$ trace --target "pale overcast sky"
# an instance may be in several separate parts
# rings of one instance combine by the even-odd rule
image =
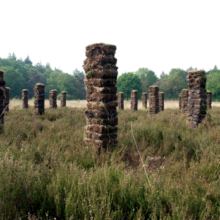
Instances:
[[[180,68],[185,69],[191,66],[208,71],[216,65],[220,68],[220,33],[219,29],[220,19],[219,13],[220,5],[220,0],[135,0],[131,1],[127,0],[113,0],[109,1],[101,0],[64,0],[60,1],[54,0],[2,0],[0,3],[1,12],[0,57],[5,58],[11,53],[15,53],[17,57],[25,59],[28,54],[34,64],[40,62],[45,65],[48,61],[52,68],[58,67],[65,72],[70,73],[76,68],[83,70],[82,65],[85,58],[85,48],[88,44],[101,42],[117,45],[116,57],[118,60],[119,74],[125,72],[136,71],[140,68],[145,67],[154,71],[159,76],[163,70],[167,74],[171,68]]]

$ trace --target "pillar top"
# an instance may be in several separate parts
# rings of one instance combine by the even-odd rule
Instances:
[[[87,46],[86,45],[86,50],[90,50],[94,48],[101,47],[101,48],[105,47],[109,47],[113,50],[116,50],[117,49],[115,45],[108,44],[102,43],[93,43],[95,44],[91,44]]]
[[[27,89],[23,89],[22,91],[29,91]]]
[[[9,89],[10,91],[10,88],[9,87],[5,87],[5,89]]]
[[[62,91],[61,93],[68,93],[66,91]]]

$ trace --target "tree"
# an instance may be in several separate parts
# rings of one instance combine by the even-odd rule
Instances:
[[[214,100],[218,100],[219,102],[220,98],[220,70],[213,68],[215,69],[211,70],[207,76],[207,81],[206,86],[207,90],[211,91],[212,93],[212,99]]]
[[[45,69],[46,69],[45,66],[42,65],[40,61],[39,63],[36,64],[35,67],[39,73],[44,73]]]
[[[163,79],[165,75],[164,71],[162,71],[162,73],[160,75],[160,79]]]
[[[127,72],[129,73],[124,73],[117,78],[117,92],[123,92],[124,94],[124,98],[130,98],[131,92],[133,90],[137,90],[138,94],[138,98],[140,99],[141,98],[142,90],[142,83],[140,77],[132,72]]]
[[[155,82],[157,82],[159,80],[157,76],[156,76],[154,72],[146,68],[139,68],[138,71],[135,72],[135,74],[137,74],[141,80],[142,84],[142,91],[144,92],[148,92],[149,85],[150,86],[151,86],[155,84]]]
[[[17,58],[16,56],[13,52],[12,54],[10,53],[9,52],[8,59],[15,60],[16,62]]]
[[[73,72],[74,78],[75,76],[76,84],[76,99],[85,99],[86,97],[86,91],[84,81],[84,77],[85,77],[84,73],[80,71],[77,69],[76,68]]]
[[[32,65],[32,61],[30,59],[28,55],[24,61],[25,64],[28,65]]]
[[[177,99],[179,94],[182,90],[183,89],[188,87],[188,84],[186,78],[187,76],[187,72],[181,69],[172,69],[169,73],[169,75],[165,75],[163,79],[160,82],[160,91],[164,92],[164,97],[167,99]]]
[[[24,78],[23,78],[21,73],[16,70],[12,67],[6,66],[2,66],[0,69],[1,69],[5,72],[4,74],[4,78],[6,82],[6,87],[9,87],[10,89],[10,98],[19,97],[20,99],[21,95],[22,89],[24,89]]]

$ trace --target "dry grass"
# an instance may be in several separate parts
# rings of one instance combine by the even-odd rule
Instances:
[[[66,101],[67,107],[85,108],[87,103],[87,101],[85,100],[75,101],[77,100],[68,100]],[[174,109],[179,108],[179,103],[178,101],[168,100],[167,101],[165,100],[164,104],[164,108],[167,109]],[[23,105],[22,104],[21,100],[17,99],[12,99],[11,101],[10,99],[10,104],[9,108],[11,109],[15,108],[13,107],[19,108]],[[130,100],[125,100],[124,103],[124,108],[126,109],[130,109]],[[212,106],[215,107],[220,107],[220,102],[212,102]],[[143,109],[141,100],[140,102],[139,100],[138,105],[138,109]],[[29,101],[29,105],[32,106],[34,106],[34,102],[31,98]],[[49,106],[49,100],[45,100],[45,107],[48,108]],[[60,100],[57,100],[57,105],[60,106]],[[149,107],[149,103],[148,101],[148,105]]]

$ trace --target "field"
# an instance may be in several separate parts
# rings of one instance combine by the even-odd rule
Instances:
[[[215,107],[207,112],[207,116],[196,130],[189,129],[186,123],[187,116],[180,113],[177,108],[179,102],[165,102],[166,110],[155,116],[150,116],[147,109],[132,113],[128,110],[119,111],[118,139],[119,143],[114,152],[103,152],[97,156],[94,148],[84,146],[85,117],[84,112],[85,101],[68,101],[67,106],[76,106],[82,108],[60,108],[53,110],[46,108],[44,116],[35,116],[33,107],[21,110],[19,100],[13,100],[11,104],[9,113],[5,113],[5,119],[4,130],[0,136],[0,219],[119,219],[219,219],[220,213],[220,124],[220,108]]]
[[[86,108],[87,101],[85,100],[81,100],[77,101],[73,100],[67,100],[66,103],[67,107],[73,107],[82,108]],[[179,104],[178,101],[167,101],[165,100],[164,104],[164,108],[166,109],[171,108],[179,108]],[[10,100],[10,108],[14,108],[14,107],[18,108],[22,106],[22,104],[21,100],[17,99],[14,99]],[[126,101],[125,99],[124,104],[124,108],[126,109],[130,109],[130,100]],[[212,106],[215,107],[220,107],[220,102],[212,102]],[[138,104],[138,109],[143,109],[141,101],[139,101]],[[33,100],[29,100],[28,102],[30,106],[34,106],[34,102]],[[45,107],[49,107],[49,100],[45,100]],[[57,104],[59,106],[60,106],[60,102],[58,99]]]

